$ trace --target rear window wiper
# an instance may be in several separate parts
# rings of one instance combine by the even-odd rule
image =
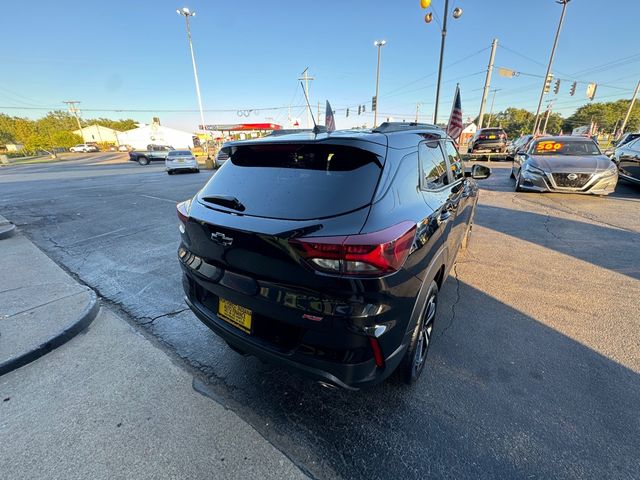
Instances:
[[[247,208],[234,196],[220,195],[212,195],[210,196],[201,197],[202,200],[208,203],[211,203],[219,205],[239,211],[243,211]]]

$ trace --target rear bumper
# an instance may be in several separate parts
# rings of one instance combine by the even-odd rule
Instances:
[[[167,171],[178,170],[194,170],[199,169],[198,163],[196,162],[175,163],[171,162],[173,163],[167,163],[165,164],[166,168]]]
[[[475,149],[506,149],[506,141],[498,139],[494,140],[477,140],[474,142],[472,147]]]
[[[350,390],[357,390],[381,382],[393,372],[402,359],[407,346],[401,346],[390,356],[386,360],[385,368],[380,369],[376,367],[373,359],[359,364],[336,364],[332,362],[302,358],[297,354],[286,355],[260,345],[251,339],[249,335],[229,325],[208,309],[204,308],[199,302],[195,302],[189,296],[185,296],[185,301],[199,320],[236,349],[275,365],[303,373],[306,377],[331,384],[338,387]]]
[[[305,306],[305,292],[278,285],[260,281],[253,293],[249,292],[246,280],[235,274],[218,269],[199,260],[197,262],[200,271],[207,273],[207,279],[192,271],[188,260],[181,259],[186,303],[203,323],[236,349],[275,364],[300,371],[308,377],[348,389],[358,389],[381,382],[395,370],[402,359],[410,337],[407,331],[413,300],[380,314],[361,313],[355,316],[330,315],[309,320],[304,318]],[[243,306],[253,311],[254,326],[251,334],[244,332],[219,317],[217,313],[219,297]],[[378,337],[385,361],[382,367],[376,366],[365,329],[372,325],[385,325],[385,332]],[[290,337],[286,342],[272,341],[273,336]],[[330,295],[321,301],[330,309]],[[361,305],[375,311],[375,304]],[[341,304],[335,303],[338,308],[348,308]],[[319,299],[314,293],[316,305]]]

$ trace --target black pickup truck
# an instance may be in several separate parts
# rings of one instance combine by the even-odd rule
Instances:
[[[129,152],[129,161],[137,161],[141,165],[147,165],[153,161],[165,161],[167,156],[168,152],[174,150],[174,148],[170,146],[149,144],[151,145],[147,145],[147,149],[143,151],[139,150],[136,150]]]

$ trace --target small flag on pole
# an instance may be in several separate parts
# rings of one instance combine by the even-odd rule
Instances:
[[[335,131],[336,127],[335,126],[335,119],[333,110],[332,110],[329,102],[327,99],[326,103],[325,118],[325,124],[327,131],[327,132],[331,132]]]
[[[448,125],[447,126],[447,133],[452,139],[457,140],[460,136],[463,129],[462,116],[461,103],[459,83],[456,88],[452,109]]]

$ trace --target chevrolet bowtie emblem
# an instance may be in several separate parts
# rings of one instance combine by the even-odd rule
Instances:
[[[228,246],[232,245],[233,241],[232,237],[227,237],[224,233],[220,232],[216,232],[211,234],[211,240],[219,244],[224,246]]]

